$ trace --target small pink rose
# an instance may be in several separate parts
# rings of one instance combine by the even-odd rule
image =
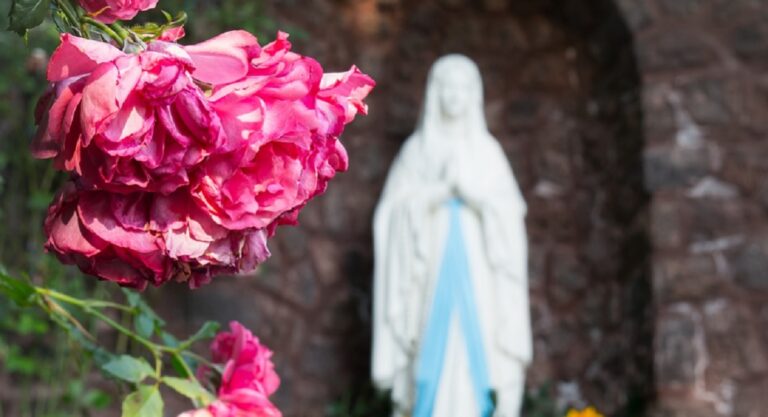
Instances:
[[[184,413],[178,417],[281,417],[281,413],[269,399],[279,386],[280,380],[274,370],[274,366],[271,360],[272,352],[263,345],[259,341],[252,333],[238,322],[234,321],[230,323],[230,330],[219,333],[211,344],[212,362],[225,365],[218,390],[218,397],[216,401],[204,408]],[[198,378],[205,379],[210,373],[210,369],[202,367],[198,371]]]
[[[113,23],[118,20],[132,20],[139,12],[148,10],[154,8],[157,4],[159,0],[78,0],[81,6],[87,11],[96,19],[104,23]]]
[[[177,26],[179,27],[174,27],[164,30],[158,38],[158,40],[170,42],[175,42],[182,38],[186,35],[185,30],[183,26]]]

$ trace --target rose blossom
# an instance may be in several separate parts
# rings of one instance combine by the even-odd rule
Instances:
[[[81,6],[85,9],[96,19],[104,23],[113,23],[117,20],[128,20],[132,19],[141,11],[145,11],[154,8],[159,0],[78,0]]]
[[[162,241],[156,236],[145,232],[142,228],[147,221],[143,207],[149,204],[144,194],[122,195],[93,191],[79,192],[71,181],[65,185],[49,208],[45,223],[45,230],[48,237],[46,248],[54,252],[63,263],[75,263],[85,272],[127,286],[142,289],[150,282],[158,284],[166,280],[170,273],[170,266],[163,252]]]
[[[314,60],[291,52],[286,33],[279,33],[277,40],[261,48],[253,36],[243,31],[231,31],[196,45],[184,47],[194,62],[194,77],[212,86],[210,101],[235,149],[231,152],[214,156],[204,162],[191,188],[193,198],[210,213],[215,222],[231,229],[274,227],[277,223],[292,223],[299,208],[311,198],[324,190],[327,182],[338,171],[346,171],[348,163],[346,152],[338,139],[345,124],[350,122],[358,112],[367,112],[362,100],[374,86],[374,81],[354,68],[343,74],[323,74],[321,66]]]
[[[234,321],[230,323],[230,331],[219,333],[211,344],[212,362],[224,365],[217,400],[205,408],[184,413],[180,417],[280,417],[281,413],[269,400],[269,396],[273,394],[279,386],[280,380],[274,370],[274,365],[271,360],[272,352],[263,345],[259,341],[252,333],[238,322]],[[201,379],[206,379],[211,370],[202,366],[198,373]]]
[[[149,283],[159,285],[171,279],[188,282],[194,288],[208,282],[212,275],[253,269],[270,255],[266,247],[266,232],[262,230],[230,231],[215,224],[180,191],[165,197],[160,194],[139,192],[122,194],[100,191],[78,190],[73,182],[68,182],[58,195],[49,209],[45,222],[45,230],[48,237],[46,248],[54,252],[62,262],[76,264],[85,272],[122,285],[142,289]]]
[[[127,286],[143,288],[149,283],[159,285],[173,278],[199,287],[216,274],[250,272],[270,255],[265,242],[279,224],[294,223],[299,210],[311,198],[324,190],[329,179],[347,168],[347,154],[337,137],[356,114],[368,110],[362,101],[373,87],[373,81],[354,67],[345,73],[323,74],[318,62],[291,52],[285,33],[262,49],[254,37],[242,31],[228,32],[203,43],[183,48],[173,42],[155,41],[136,54],[127,54],[107,44],[65,34],[49,63],[48,78],[53,84],[38,106],[38,133],[33,143],[34,156],[54,159],[55,165],[73,177],[51,207],[46,220],[47,247],[64,262],[77,264],[84,272]],[[170,34],[171,39],[184,33],[180,30]]]
[[[156,195],[150,208],[148,230],[160,236],[168,257],[173,260],[176,267],[173,277],[178,281],[188,281],[193,288],[209,282],[215,274],[249,272],[254,270],[256,266],[267,259],[270,254],[267,248],[267,234],[265,230],[249,229],[240,231],[226,229],[214,223],[206,212],[194,204],[184,188],[168,196]]]
[[[39,131],[33,146],[33,153],[40,158],[55,158],[55,166],[77,176],[82,187],[120,192],[141,191],[157,191],[168,193],[189,182],[190,171],[203,161],[211,152],[224,145],[225,138],[217,116],[189,74],[193,68],[191,58],[177,44],[161,41],[151,42],[145,51],[135,54],[126,54],[107,44],[64,34],[60,45],[51,57],[47,77],[53,84],[48,94],[42,98],[39,107]]]
[[[254,389],[267,395],[271,395],[279,386],[279,378],[274,370],[274,366],[271,360],[272,352],[264,346],[260,344],[258,339],[246,328],[234,320],[230,325],[230,332],[220,332],[211,344],[212,360],[215,363],[225,364],[219,393],[230,393],[242,388]]]
[[[164,30],[157,39],[161,41],[175,42],[182,38],[186,35],[185,30],[183,26],[179,26],[175,27],[172,27]]]

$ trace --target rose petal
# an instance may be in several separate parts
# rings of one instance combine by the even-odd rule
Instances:
[[[52,82],[60,81],[70,77],[78,76],[94,71],[97,65],[114,60],[125,54],[122,51],[107,43],[82,38],[65,33],[61,35],[61,45],[55,50],[50,59],[47,70],[47,79]]]

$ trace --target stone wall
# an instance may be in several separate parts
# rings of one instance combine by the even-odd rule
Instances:
[[[644,154],[646,186],[652,194],[650,225],[653,256],[653,293],[655,316],[655,369],[659,416],[767,416],[768,365],[767,338],[768,263],[766,195],[768,105],[768,2],[745,0],[665,0],[641,1],[620,1],[635,34],[636,51],[644,84],[643,102],[646,148]]]
[[[322,416],[329,403],[365,384],[368,378],[372,257],[370,222],[389,164],[414,127],[429,64],[444,53],[461,51],[477,61],[485,78],[488,126],[505,148],[529,206],[531,290],[536,356],[528,376],[531,387],[550,382],[574,400],[591,403],[612,415],[707,416],[765,416],[763,393],[768,387],[768,339],[766,210],[768,183],[760,178],[768,168],[762,157],[768,150],[761,142],[768,124],[768,78],[760,72],[768,68],[768,6],[764,0],[331,0],[269,2],[268,11],[293,37],[296,50],[319,58],[326,68],[340,70],[354,62],[380,81],[370,102],[371,116],[357,120],[344,137],[352,167],[302,213],[300,227],[281,229],[271,247],[274,254],[254,278],[222,279],[200,292],[176,291],[173,308],[190,329],[204,319],[241,319],[272,347],[283,383],[276,399],[287,417]]]

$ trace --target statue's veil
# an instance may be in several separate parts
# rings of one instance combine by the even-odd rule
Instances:
[[[468,82],[470,96],[468,98],[469,102],[466,109],[468,115],[464,118],[466,133],[481,133],[486,136],[488,132],[483,109],[483,88],[481,76],[477,65],[466,56],[458,54],[451,54],[440,58],[433,64],[428,75],[426,92],[416,130],[427,134],[422,135],[429,140],[433,137],[431,129],[442,124],[442,119],[440,109],[440,81],[446,78],[448,74],[459,72]]]
[[[460,73],[467,84],[468,102],[465,108],[465,113],[457,125],[451,126],[465,139],[451,145],[460,147],[459,152],[464,160],[464,168],[476,173],[480,170],[488,170],[488,164],[495,165],[495,161],[504,166],[497,168],[510,173],[498,172],[509,182],[508,191],[516,206],[524,212],[526,205],[516,180],[504,158],[499,160],[498,155],[503,155],[503,151],[497,140],[489,132],[484,112],[483,84],[478,66],[468,57],[458,54],[450,54],[440,58],[433,64],[428,75],[425,96],[415,132],[409,140],[418,142],[415,147],[421,155],[421,162],[427,168],[427,172],[433,174],[439,171],[448,148],[444,131],[440,128],[446,123],[440,109],[440,84],[449,74]]]

